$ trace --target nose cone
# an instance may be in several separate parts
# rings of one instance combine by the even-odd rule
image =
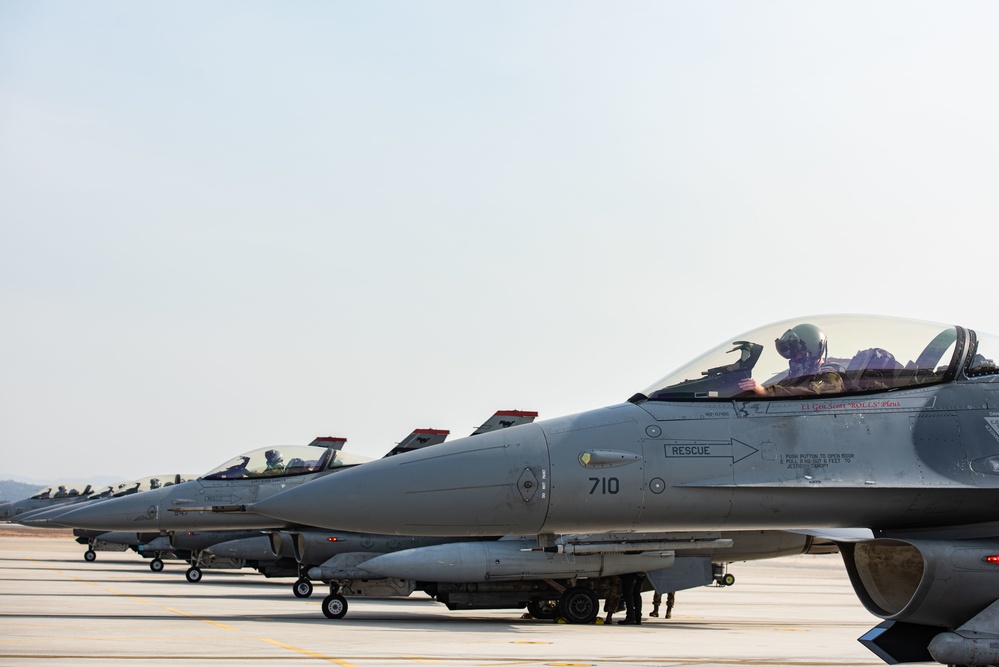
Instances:
[[[17,516],[14,521],[23,525],[38,528],[63,528],[65,526],[57,521],[57,518],[79,507],[79,505],[75,504],[71,506],[62,505],[55,507],[45,508],[24,513]]]
[[[157,489],[131,495],[86,503],[59,516],[59,523],[68,527],[93,530],[143,532],[158,532],[160,527],[159,513],[166,489]]]
[[[385,534],[476,536],[535,533],[542,527],[548,510],[550,466],[546,438],[538,426],[529,424],[459,440],[361,465],[323,477],[254,504],[252,511],[296,523],[325,528]]]
[[[9,501],[0,503],[0,520],[9,520],[13,515],[13,503]]]

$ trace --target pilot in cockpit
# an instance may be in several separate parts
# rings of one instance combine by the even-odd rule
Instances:
[[[750,377],[739,382],[740,389],[761,396],[788,396],[833,393],[840,393],[844,391],[843,379],[835,366],[825,364],[828,347],[828,343],[825,333],[817,326],[804,322],[788,330],[779,338],[775,340],[776,349],[781,356],[788,360],[789,368],[787,375],[771,385],[763,386]]]
[[[285,468],[283,460],[278,450],[271,449],[265,452],[266,466],[265,475],[279,475],[283,472]]]

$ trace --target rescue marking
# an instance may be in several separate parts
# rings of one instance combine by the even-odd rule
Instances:
[[[736,463],[758,452],[758,449],[738,440],[733,439],[729,441],[693,441],[669,440],[664,444],[665,456],[669,458],[731,458]]]

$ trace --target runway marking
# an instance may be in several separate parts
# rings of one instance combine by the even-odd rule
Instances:
[[[64,576],[73,580],[103,589],[115,595],[131,599],[146,604],[154,604],[148,600],[119,591],[100,584],[95,583],[68,573],[35,559],[27,558],[27,560],[34,562],[45,568],[56,572]],[[160,606],[164,610],[199,621],[210,624],[229,630],[237,630],[234,627],[218,622],[203,618],[175,609],[165,606]]]
[[[208,619],[201,618],[185,612],[168,607],[163,606],[162,609],[196,620],[230,630],[237,630],[234,627]]]
[[[312,657],[320,659],[346,667],[357,667],[351,663],[334,658],[329,656],[290,645],[267,638],[258,638],[263,642],[269,643],[276,646]]]

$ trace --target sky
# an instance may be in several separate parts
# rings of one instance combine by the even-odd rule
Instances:
[[[718,343],[769,322],[815,313],[873,313],[956,324],[999,334],[999,311],[994,304],[999,168],[999,5],[991,2],[723,2],[241,1],[147,3],[5,0],[0,12],[0,478],[131,478],[172,472],[201,473],[246,450],[341,435],[354,452],[378,458],[415,428],[439,428],[464,437],[497,409],[536,410],[546,419],[620,402]]]

